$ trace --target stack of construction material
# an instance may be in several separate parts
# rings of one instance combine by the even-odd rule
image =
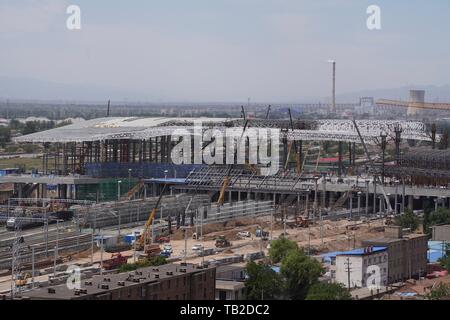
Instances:
[[[224,222],[232,219],[247,218],[247,217],[254,218],[260,216],[264,216],[272,214],[274,211],[273,201],[261,201],[247,200],[233,203],[229,203],[221,205],[215,204],[199,208],[199,213],[196,218],[196,223],[203,223],[203,224]]]
[[[80,207],[75,210],[75,219],[79,219],[80,225],[98,228],[123,225],[125,224],[143,222],[147,220],[158,199],[156,196],[151,198],[141,199],[126,201],[107,202],[96,204],[91,207]],[[165,196],[162,198],[156,214],[155,219],[165,219],[169,216],[174,217],[184,214],[192,196],[188,194],[180,194],[175,196]],[[210,199],[208,195],[195,195],[189,207],[189,212],[194,211],[201,206],[205,206],[210,203]]]

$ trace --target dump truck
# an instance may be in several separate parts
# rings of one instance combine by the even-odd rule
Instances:
[[[170,237],[162,235],[159,235],[155,237],[155,242],[158,243],[169,243],[170,241]]]
[[[230,247],[231,245],[231,243],[225,238],[226,237],[222,235],[217,238],[216,239],[215,245],[217,248],[221,248]]]
[[[103,263],[103,269],[107,270],[111,270],[119,268],[122,265],[126,264],[128,260],[129,256],[124,256],[120,253],[116,253],[118,254],[112,254],[111,259],[104,260]]]
[[[149,258],[154,257],[160,255],[161,251],[160,246],[157,244],[148,244],[150,245],[145,245],[144,250],[145,255]]]

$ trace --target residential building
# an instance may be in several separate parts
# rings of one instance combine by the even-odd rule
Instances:
[[[385,227],[385,233],[383,238],[366,240],[362,242],[362,246],[383,246],[387,247],[389,259],[388,272],[388,282],[391,283],[399,282],[409,278],[416,278],[420,275],[426,272],[427,264],[428,236],[423,234],[403,234],[403,231],[401,227],[393,226]]]
[[[378,287],[387,285],[388,281],[388,253],[386,247],[369,247],[365,248],[360,248],[345,252],[337,253],[335,262],[336,266],[335,268],[336,272],[335,281],[344,285],[348,288],[357,288],[374,286]]]
[[[189,264],[170,264],[162,266],[142,268],[132,272],[94,276],[93,278],[83,281],[80,289],[69,289],[66,284],[36,289],[25,293],[26,298],[34,300],[214,300],[215,296],[216,278],[216,270],[214,266],[204,266]]]
[[[244,282],[228,280],[216,280],[216,287],[215,300],[243,300],[245,297],[245,286]]]
[[[433,226],[432,229],[432,240],[435,241],[450,241],[450,225],[440,225],[438,226]]]

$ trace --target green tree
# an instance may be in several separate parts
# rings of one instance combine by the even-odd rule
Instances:
[[[426,224],[424,221],[424,231],[429,234],[431,233],[431,227],[435,225],[446,224],[450,224],[450,210],[445,208],[438,208],[438,210],[433,212],[429,214],[426,220]]]
[[[449,144],[449,130],[447,129],[445,129],[442,135],[438,147],[439,145],[439,149],[447,149]]]
[[[348,289],[341,284],[337,283],[327,283],[319,282],[312,285],[308,291],[307,295],[305,300],[351,300],[352,298],[350,293]]]
[[[128,263],[123,265],[119,267],[119,273],[127,272],[139,269],[139,268],[143,268],[151,266],[157,266],[167,264],[167,259],[161,256],[156,256],[151,258],[147,259],[140,260],[135,263]]]
[[[450,272],[450,244],[446,244],[445,251],[445,253],[443,257],[439,259],[439,262],[443,268]]]
[[[11,132],[10,128],[6,127],[0,127],[0,146],[4,148],[6,144],[6,143],[10,142],[11,136]]]
[[[285,282],[286,295],[291,299],[296,300],[304,300],[311,285],[317,283],[318,279],[323,272],[323,268],[319,261],[308,256],[301,250],[290,250],[282,261],[280,270]]]
[[[410,231],[415,231],[418,227],[420,223],[420,220],[418,216],[414,214],[412,210],[407,209],[404,214],[397,216],[395,220],[395,224],[402,227],[403,228],[409,228],[412,230]]]
[[[246,268],[247,279],[245,280],[246,294],[246,299],[253,300],[272,300],[280,297],[282,290],[282,280],[278,274],[269,266],[265,264],[258,264],[252,261],[247,263]]]
[[[23,126],[23,125],[20,121],[16,119],[12,119],[9,124],[9,127],[13,130],[20,130]]]
[[[289,252],[293,250],[298,250],[298,246],[296,242],[288,239],[284,237],[280,237],[280,238],[271,242],[269,251],[269,255],[271,262],[275,264],[278,263],[282,261],[284,257],[286,257]]]
[[[429,294],[426,297],[431,300],[441,300],[450,298],[450,284],[440,283],[440,284],[433,288]]]
[[[22,134],[25,134],[23,135],[34,133],[38,131],[38,122],[34,121],[28,121],[27,123],[26,121],[24,128],[23,126]]]

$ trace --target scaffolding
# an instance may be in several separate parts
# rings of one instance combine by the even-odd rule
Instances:
[[[390,167],[386,167],[386,171],[388,175],[401,177],[404,178],[408,178],[412,181],[418,184],[444,185],[450,183],[450,150],[420,150],[408,153],[398,156],[398,165]]]

